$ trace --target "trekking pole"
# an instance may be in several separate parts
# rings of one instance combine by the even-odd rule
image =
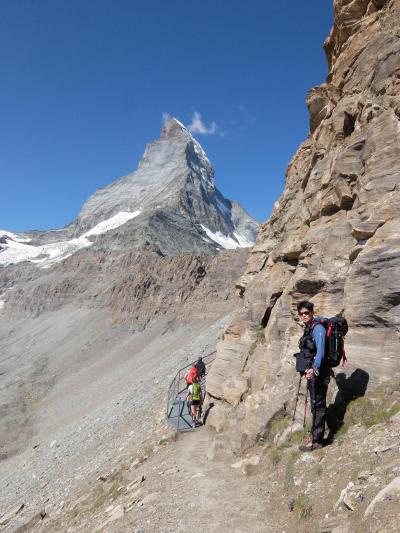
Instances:
[[[303,435],[304,435],[306,427],[306,415],[307,411],[308,395],[309,392],[308,387],[308,383],[306,383],[306,392],[304,410],[303,427]]]
[[[290,430],[289,441],[291,440],[295,418],[296,413],[297,409],[298,400],[300,391],[302,375],[300,373],[299,381],[296,398],[294,410],[292,418],[291,428]]]

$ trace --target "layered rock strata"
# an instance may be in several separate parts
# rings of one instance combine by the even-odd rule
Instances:
[[[228,432],[232,450],[236,452],[266,433],[270,418],[281,409],[285,409],[293,396],[295,375],[293,358],[301,332],[296,315],[296,302],[305,298],[313,301],[319,314],[330,316],[341,312],[347,319],[351,328],[347,337],[348,366],[343,370],[347,378],[357,369],[361,369],[368,386],[373,387],[377,382],[400,374],[399,354],[400,340],[400,6],[399,0],[334,0],[335,22],[330,35],[324,44],[329,66],[327,82],[309,92],[307,102],[310,113],[310,135],[300,147],[288,166],[284,192],[275,205],[269,221],[262,225],[245,272],[236,286],[245,308],[227,329],[218,347],[217,358],[209,375],[208,391],[215,404],[209,423],[218,432]]]

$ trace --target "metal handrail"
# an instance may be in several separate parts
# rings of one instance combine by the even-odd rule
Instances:
[[[186,390],[187,385],[186,384],[185,377],[188,369],[192,367],[196,364],[197,360],[192,362],[178,370],[170,384],[168,388],[167,401],[167,418],[170,418],[176,399],[178,398],[179,402],[181,401],[179,397],[182,392]],[[216,351],[213,351],[203,357],[202,358],[206,368],[205,373],[205,377],[208,373],[210,365],[215,358]],[[179,417],[181,417],[181,410],[179,405]],[[179,419],[178,424],[179,426]]]
[[[194,366],[197,362],[197,360],[191,363],[190,363],[184,367],[181,368],[175,375],[169,386],[170,390],[172,386],[180,373]],[[213,361],[207,361],[209,362],[204,361],[208,358],[211,358],[211,356],[215,355],[216,351],[213,351],[201,358],[205,364],[207,369],[207,364],[209,364]]]

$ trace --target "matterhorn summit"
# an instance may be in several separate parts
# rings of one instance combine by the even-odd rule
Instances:
[[[214,255],[220,248],[230,249],[253,246],[258,228],[257,222],[244,211],[238,203],[227,200],[215,186],[214,170],[204,151],[185,126],[173,117],[164,123],[159,139],[148,145],[136,171],[123,177],[94,193],[85,203],[75,221],[67,227],[60,230],[17,235],[8,231],[1,231],[0,266],[29,261],[45,268],[63,260],[80,249],[93,246],[116,250],[142,247],[146,242],[155,245],[165,255],[174,255],[188,250],[204,256]]]

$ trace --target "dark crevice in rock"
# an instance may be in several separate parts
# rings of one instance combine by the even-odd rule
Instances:
[[[392,307],[400,305],[400,292],[393,292],[389,294],[388,294],[383,298],[384,302],[384,303],[388,304]]]
[[[212,398],[216,400],[223,401],[222,397],[216,396],[212,394],[208,391],[207,390],[207,395]]]
[[[295,257],[283,257],[282,262],[287,263],[289,266],[296,267],[296,269],[299,263],[299,256],[302,254],[300,253]]]
[[[264,269],[266,264],[268,260],[269,254],[266,254],[265,258],[262,263],[260,267],[260,272]],[[254,272],[255,275],[258,272]]]
[[[340,211],[340,207],[331,204],[321,209],[321,216],[330,216]],[[318,216],[315,216],[315,220],[319,218]]]
[[[344,197],[340,205],[330,204],[322,208],[320,212],[321,216],[331,216],[342,210],[348,211],[352,209],[353,206],[356,199],[356,196],[352,197]],[[313,220],[317,219],[318,217],[317,215]]]
[[[325,152],[322,150],[318,150],[313,154],[312,161],[312,167],[314,167],[317,162],[322,160],[325,156]]]
[[[372,0],[372,2],[377,11],[379,11],[383,9],[388,3],[388,1],[386,0]]]
[[[372,318],[376,321],[377,324],[382,325],[385,327],[389,328],[393,328],[393,324],[392,324],[380,314],[374,314],[376,313],[372,314]]]
[[[264,327],[265,328],[269,321],[272,310],[271,306],[270,308],[269,306],[265,312],[265,313],[261,322],[262,327]]]
[[[356,174],[339,174],[338,177],[339,179],[343,179],[344,180],[352,187],[354,186],[359,176]]]
[[[272,310],[276,303],[283,293],[283,291],[280,291],[280,292],[272,294],[270,299],[270,303],[265,312],[263,317],[261,321],[261,325],[264,329],[266,327],[269,321],[271,314]]]
[[[342,200],[341,209],[346,210],[346,211],[351,210],[353,206],[356,199],[356,196],[352,197],[345,198]]]
[[[309,295],[311,297],[319,293],[325,286],[325,281],[321,280],[313,280],[311,279],[303,278],[298,280],[295,286],[295,290],[301,294]]]
[[[301,186],[301,187],[303,191],[306,189],[309,179],[310,176],[313,168],[313,165],[311,165],[309,169],[305,175],[302,181]]]
[[[354,150],[356,151],[360,151],[364,148],[365,144],[365,139],[362,140],[355,143],[351,146],[349,148]]]
[[[354,131],[355,127],[356,117],[352,115],[347,112],[344,113],[345,116],[343,126],[343,134],[345,138],[351,135]]]
[[[363,246],[357,246],[350,252],[349,256],[349,260],[351,264],[352,263],[356,260],[358,256],[361,252],[363,250]]]
[[[244,287],[241,285],[236,285],[237,293],[240,298],[243,298],[244,296],[245,291],[245,287]]]

